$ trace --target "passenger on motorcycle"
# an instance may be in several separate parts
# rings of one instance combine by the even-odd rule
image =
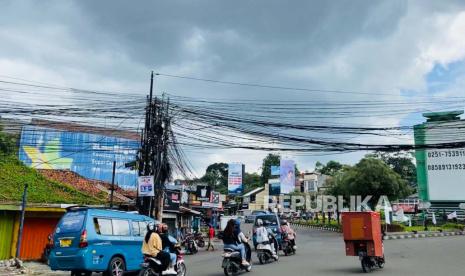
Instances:
[[[258,244],[262,244],[266,245],[266,248],[271,251],[273,258],[276,259],[278,258],[276,254],[275,244],[273,238],[270,242],[270,236],[273,237],[273,233],[263,225],[263,220],[261,219],[257,219],[256,224],[257,228],[256,229],[256,240]]]
[[[159,224],[156,225],[154,222],[150,222],[147,226],[147,232],[144,238],[141,251],[145,256],[157,258],[161,263],[161,271],[165,270],[168,266],[170,261],[170,255],[162,250],[163,249],[162,245],[162,241],[157,231]]]
[[[176,272],[174,269],[175,263],[176,265],[176,260],[177,258],[175,253],[176,249],[175,247],[177,243],[177,240],[173,237],[169,235],[168,230],[168,225],[164,224],[161,224],[161,227],[158,227],[159,231],[158,232],[161,238],[163,251],[168,253],[170,256],[171,261],[169,266],[167,270],[166,269],[166,274],[176,274]]]
[[[223,234],[223,241],[225,249],[231,249],[240,252],[241,257],[243,266],[250,266],[246,259],[246,251],[245,247],[243,243],[247,243],[248,241],[247,239],[240,229],[240,223],[234,219],[230,219],[228,222]]]
[[[294,249],[298,248],[296,246],[295,238],[296,240],[296,235],[295,231],[291,228],[288,222],[289,221],[283,220],[282,223],[281,228],[282,232],[286,234],[289,241]]]

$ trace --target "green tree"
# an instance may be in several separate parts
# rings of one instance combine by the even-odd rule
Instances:
[[[279,166],[280,164],[280,160],[281,158],[279,154],[273,154],[269,153],[263,160],[262,165],[261,182],[264,183],[268,183],[268,181],[271,176],[271,166]]]
[[[392,153],[380,152],[376,152],[370,156],[383,160],[387,164],[406,181],[412,187],[417,187],[417,176],[416,167],[414,163],[414,156],[412,152],[396,152]]]
[[[227,191],[228,175],[228,164],[224,163],[216,163],[209,165],[206,170],[205,175],[199,180],[206,183],[215,190],[220,192],[222,193],[226,193]]]
[[[263,187],[264,184],[261,181],[261,176],[257,173],[248,173],[246,172],[243,178],[244,192],[245,193],[250,191],[259,187]]]
[[[3,132],[3,127],[4,126],[0,125],[0,154],[5,155],[9,155],[13,154],[16,150],[16,140],[14,136]]]
[[[380,196],[386,196],[391,200],[395,200],[410,195],[412,191],[405,180],[404,180],[384,162],[382,160],[371,157],[365,157],[352,167],[348,167],[335,174],[329,183],[330,187],[327,192],[333,195],[342,195],[348,199],[350,195],[359,195],[363,198],[366,196],[374,196],[370,202],[372,205],[376,204]]]
[[[322,174],[333,176],[334,175],[344,167],[344,165],[336,161],[331,160],[325,165],[318,161],[317,162],[314,169]]]

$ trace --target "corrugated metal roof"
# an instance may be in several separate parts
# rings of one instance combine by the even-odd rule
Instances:
[[[138,133],[134,132],[117,129],[98,127],[66,122],[60,122],[45,120],[37,119],[33,119],[31,122],[32,125],[37,126],[50,128],[67,131],[87,133],[98,134],[106,136],[123,138],[133,140],[140,141],[140,136]]]
[[[264,190],[266,188],[264,187],[261,187],[257,188],[243,195],[243,197],[251,196],[252,195],[260,192]]]

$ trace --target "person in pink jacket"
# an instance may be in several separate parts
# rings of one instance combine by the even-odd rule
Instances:
[[[290,227],[289,223],[285,220],[282,222],[281,229],[282,232],[287,234],[287,240],[288,238],[290,242],[294,249],[296,249],[296,242],[295,244],[296,235],[295,231]]]

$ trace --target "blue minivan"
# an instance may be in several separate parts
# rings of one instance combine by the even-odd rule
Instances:
[[[82,207],[75,207],[69,209],[59,222],[53,235],[53,246],[49,258],[49,265],[52,270],[60,270],[71,271],[71,275],[90,275],[94,272],[103,272],[107,275],[121,276],[126,271],[136,271],[140,269],[140,265],[144,260],[141,252],[142,242],[147,230],[147,224],[154,219],[135,213],[105,209],[101,209]]]

